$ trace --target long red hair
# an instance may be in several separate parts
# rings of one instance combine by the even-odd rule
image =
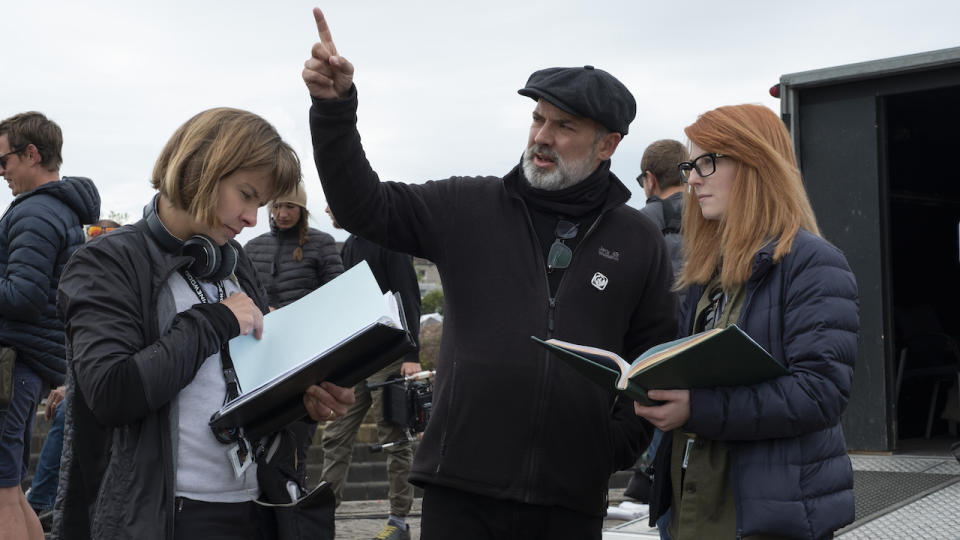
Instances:
[[[784,125],[775,113],[761,105],[745,104],[718,108],[703,114],[684,130],[689,140],[704,150],[727,155],[737,163],[728,203],[724,216],[719,220],[708,220],[703,217],[695,194],[689,189],[685,195],[685,210],[682,224],[684,265],[677,282],[677,288],[707,283],[721,263],[721,284],[726,291],[746,283],[750,276],[754,254],[772,240],[779,240],[773,256],[775,263],[790,251],[794,237],[801,227],[819,236],[819,230],[802,181],[789,135]]]

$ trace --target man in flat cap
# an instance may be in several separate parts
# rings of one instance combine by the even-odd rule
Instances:
[[[330,206],[344,229],[389,248],[435,261],[440,272],[445,294],[445,318],[431,419],[416,454],[410,480],[424,489],[421,539],[520,538],[600,538],[610,474],[631,465],[647,443],[649,425],[637,420],[630,403],[588,379],[535,344],[530,337],[555,338],[600,347],[630,358],[676,335],[669,259],[660,231],[637,211],[624,205],[630,193],[610,171],[610,159],[635,115],[635,101],[615,77],[591,66],[536,71],[519,92],[536,100],[527,147],[519,164],[502,178],[458,178],[413,185],[380,181],[364,155],[356,125],[358,93],[352,79],[353,66],[337,52],[322,14],[314,10],[320,37],[302,73],[312,99],[310,121],[316,164]]]

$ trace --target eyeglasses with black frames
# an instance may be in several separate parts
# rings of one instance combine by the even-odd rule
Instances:
[[[0,168],[6,169],[7,161],[8,156],[19,153],[23,148],[19,149],[15,149],[0,156]]]
[[[563,220],[559,220],[555,230],[555,240],[548,253],[547,262],[547,266],[549,271],[556,269],[565,269],[570,265],[572,258],[572,251],[570,247],[564,244],[564,240],[575,238],[578,233],[578,224]]]
[[[681,174],[684,183],[689,182],[689,175],[690,171],[695,169],[700,177],[704,178],[708,177],[716,172],[716,160],[720,158],[730,157],[724,154],[710,152],[701,155],[690,161],[681,162],[677,166]]]

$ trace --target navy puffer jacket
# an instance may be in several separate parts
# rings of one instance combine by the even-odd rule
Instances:
[[[746,297],[737,325],[789,369],[790,374],[764,383],[750,386],[692,389],[690,396],[691,417],[683,429],[713,440],[725,440],[733,446],[732,481],[737,513],[737,537],[763,533],[805,539],[822,538],[854,520],[853,474],[840,422],[851,388],[859,334],[858,292],[855,278],[842,253],[823,239],[802,229],[795,238],[791,251],[776,265],[771,259],[776,244],[770,244],[755,255],[752,274],[746,286]],[[689,335],[703,286],[691,286],[681,313],[681,333]],[[657,465],[655,492],[670,482],[668,466]],[[661,444],[662,454],[669,454],[670,444]],[[669,455],[657,459],[669,464]],[[650,512],[658,516],[665,506]]]
[[[0,344],[17,349],[17,361],[26,364],[51,386],[63,385],[66,371],[63,325],[56,315],[56,294],[62,270],[69,258],[84,242],[83,224],[93,223],[99,218],[100,198],[94,183],[87,177],[65,177],[61,180],[44,184],[15,198],[0,220]]]

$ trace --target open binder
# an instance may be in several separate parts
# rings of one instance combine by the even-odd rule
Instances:
[[[240,335],[229,342],[229,350],[241,387],[241,395],[226,404],[210,418],[210,425],[215,428],[244,427],[248,438],[254,439],[277,430],[307,414],[302,402],[303,393],[310,385],[326,381],[345,387],[353,386],[415,349],[415,344],[407,329],[398,292],[382,293],[366,262],[361,262],[336,278],[293,303],[265,315],[262,340],[257,340],[249,335]]]

